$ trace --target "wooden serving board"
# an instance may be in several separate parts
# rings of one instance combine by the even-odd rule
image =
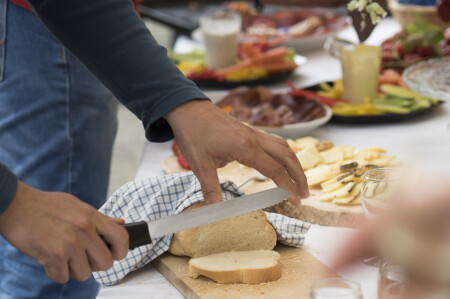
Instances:
[[[335,277],[339,277],[336,273],[323,264],[302,248],[296,248],[279,245],[275,249],[280,255],[281,278],[277,281],[253,285],[238,283],[240,284],[218,284],[206,278],[202,277],[195,279],[188,277],[188,257],[179,257],[166,253],[153,261],[153,265],[188,299],[206,299],[271,298],[309,298],[309,290],[312,283],[317,280],[325,278]]]
[[[329,226],[356,227],[360,226],[365,218],[362,206],[358,205],[341,206],[328,202],[318,202],[317,197],[321,194],[320,190],[310,189],[311,196],[303,200],[300,207],[293,206],[288,202],[283,202],[267,210],[311,223]],[[230,180],[238,184],[248,178],[256,175],[257,171],[251,168],[242,165],[236,162],[233,162],[222,168],[218,169],[218,175],[221,179]],[[248,194],[253,193],[275,187],[275,185],[272,180],[260,182],[253,180],[244,185],[241,189]],[[182,172],[186,172],[186,170],[180,167],[175,156],[171,156],[161,161],[161,168],[166,174]]]

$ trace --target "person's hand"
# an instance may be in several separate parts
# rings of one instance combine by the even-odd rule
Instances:
[[[254,168],[267,177],[273,180],[277,185],[291,191],[290,202],[296,205],[300,204],[300,199],[310,196],[306,178],[299,160],[284,139],[254,129],[226,114],[219,108],[207,100],[191,100],[171,110],[165,117],[171,126],[180,149],[195,174],[199,180],[206,203],[218,202],[223,200],[216,169],[222,167],[235,160],[243,164]]]
[[[20,251],[34,259],[44,267],[48,277],[58,283],[65,283],[71,277],[83,281],[88,279],[93,271],[108,270],[112,265],[114,260],[120,260],[126,256],[128,248],[128,232],[118,224],[124,222],[120,219],[114,219],[101,214],[94,208],[67,193],[55,192],[45,192],[38,190],[19,182],[16,194],[10,205],[0,217],[0,234],[9,242]],[[110,245],[110,250],[100,236],[104,238]]]
[[[339,269],[364,258],[376,255],[380,255],[392,262],[400,265],[415,272],[433,271],[432,267],[436,267],[450,257],[444,256],[439,262],[440,249],[450,246],[450,191],[448,183],[438,182],[434,184],[423,184],[418,187],[411,186],[405,190],[399,198],[399,202],[386,213],[378,218],[369,222],[350,239],[339,252],[335,260],[334,268]],[[431,256],[435,261],[428,260]]]

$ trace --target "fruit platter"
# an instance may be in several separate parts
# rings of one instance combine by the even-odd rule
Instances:
[[[382,51],[382,68],[395,68],[401,71],[405,68],[420,61],[432,58],[446,56],[450,56],[450,28],[443,30],[439,27],[427,23],[418,15],[414,23],[403,27],[401,31],[395,34],[391,37],[383,41],[381,45]]]
[[[238,56],[234,65],[220,69],[211,69],[206,66],[204,52],[197,50],[183,54],[171,52],[169,56],[175,63],[182,73],[188,78],[194,81],[199,87],[214,88],[234,88],[243,85],[250,86],[265,85],[277,82],[288,78],[295,69],[306,62],[306,58],[295,54],[295,51],[290,47],[278,46],[283,40],[275,40],[269,41],[265,39],[260,39],[240,44],[238,50]]]

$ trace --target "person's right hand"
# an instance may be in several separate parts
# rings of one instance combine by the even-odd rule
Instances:
[[[191,100],[178,106],[165,115],[173,131],[180,150],[200,182],[205,201],[209,203],[220,202],[222,198],[222,193],[216,169],[222,167],[235,160],[242,164],[253,168],[274,181],[277,186],[287,189],[291,194],[289,201],[295,205],[299,205],[301,199],[309,196],[307,180],[300,162],[285,140],[279,137],[259,131],[230,116],[211,102],[204,100]]]
[[[83,281],[88,279],[93,271],[108,270],[112,265],[114,260],[120,260],[126,256],[128,249],[128,234],[124,228],[119,225],[121,220],[108,217],[100,213],[96,209],[67,193],[55,192],[45,192],[38,190],[19,182],[16,194],[10,205],[0,217],[0,234],[9,242],[20,251],[34,259],[44,267],[48,277],[58,283],[66,283],[70,277]],[[111,250],[107,246],[101,236],[110,244]]]

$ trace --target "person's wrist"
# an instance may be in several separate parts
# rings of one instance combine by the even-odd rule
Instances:
[[[16,211],[21,208],[20,207],[20,202],[23,196],[24,190],[27,186],[25,184],[19,181],[18,180],[17,185],[16,192],[11,202],[4,212],[0,215],[0,235],[3,235],[4,231],[7,227],[7,225],[10,221],[11,217],[15,218]]]
[[[192,99],[176,107],[167,113],[163,116],[171,126],[173,129],[175,125],[181,122],[186,118],[199,117],[204,110],[213,105],[209,100],[203,99]]]

